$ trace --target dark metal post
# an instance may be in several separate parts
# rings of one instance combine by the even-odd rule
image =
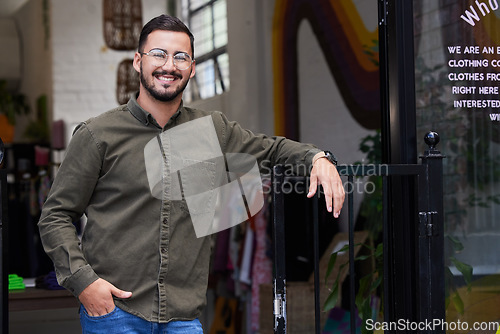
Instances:
[[[384,264],[384,300],[390,300],[384,304],[385,321],[398,322],[398,318],[413,323],[431,323],[432,330],[421,329],[421,333],[445,333],[435,326],[437,320],[445,321],[444,270],[443,176],[442,155],[435,147],[439,141],[438,133],[430,132],[425,139],[429,148],[421,158],[422,164],[405,163],[401,164],[379,165],[337,166],[340,176],[348,176],[348,183],[352,185],[354,176],[378,175],[383,177]],[[285,334],[287,326],[286,299],[285,249],[284,194],[283,190],[286,180],[282,166],[276,166],[273,170],[273,216],[275,281],[274,282],[274,333]],[[350,282],[351,324],[350,329],[351,333],[356,333],[355,312],[356,308],[355,303],[354,233],[353,196],[352,191],[348,191],[347,203],[349,216],[349,270]],[[319,333],[319,280],[318,257],[318,205],[316,196],[313,203],[315,276],[315,332]],[[397,188],[390,188],[388,178],[407,179],[411,196],[407,198],[391,200],[390,191]],[[402,240],[394,240],[399,234],[395,233],[395,228],[393,212],[398,210],[408,215],[409,219],[399,222],[407,233],[402,235],[412,242],[402,247]],[[397,277],[407,277],[410,273],[414,273],[410,287],[401,287],[408,283],[395,281]],[[401,305],[403,296],[410,296],[407,305]],[[396,254],[395,252],[402,249],[409,249],[410,253]],[[397,330],[399,332],[412,332],[411,328]],[[400,262],[404,257],[407,261],[403,267]],[[408,317],[394,318],[399,315],[408,315]],[[398,204],[405,208],[394,208]],[[394,290],[398,288],[405,291]]]
[[[6,170],[2,169],[2,164],[4,156],[4,146],[0,137],[0,297],[1,301],[0,308],[0,326],[2,333],[8,333],[8,282],[6,256],[5,232],[7,212],[6,211],[7,193]]]
[[[349,233],[348,231],[349,247],[349,274],[350,306],[350,333],[352,334],[356,333],[356,316],[355,312],[356,308],[355,301],[356,294],[355,279],[356,281],[355,272],[355,265],[354,250],[355,246],[354,241],[354,227],[353,192],[351,188],[348,192],[348,225]],[[354,178],[351,174],[348,177],[348,184],[354,187]]]
[[[279,334],[286,334],[286,291],[285,252],[285,236],[284,213],[284,195],[283,191],[284,175],[284,167],[279,165],[273,168],[272,182],[273,192],[273,210],[274,256],[275,275],[274,286],[274,305],[273,309],[274,317],[274,333]]]
[[[426,168],[426,193],[422,194],[425,199],[425,211],[419,211],[419,218],[418,255],[419,276],[420,278],[418,286],[418,299],[419,321],[422,322],[428,321],[432,323],[436,321],[445,322],[445,294],[444,277],[445,273],[444,258],[444,228],[443,205],[443,160],[444,156],[435,148],[439,141],[439,135],[434,132],[430,132],[426,135],[425,140],[429,147],[421,158],[423,164]],[[440,327],[433,327],[432,330],[421,332],[424,333],[445,333],[444,328]]]
[[[414,75],[413,18],[413,0],[379,0],[379,25],[382,126],[383,164],[416,164],[417,159]],[[384,249],[384,258],[387,296],[384,300],[384,317],[387,322],[402,319],[414,321],[416,317],[416,292],[417,276],[414,262],[416,241],[415,217],[417,196],[415,192],[416,186],[409,176],[396,176],[388,179],[388,212],[389,216],[384,228],[385,238],[384,242],[388,242]],[[388,330],[386,334],[394,333]]]
[[[314,282],[315,292],[314,296],[315,304],[315,334],[321,334],[320,303],[320,288],[319,265],[319,222],[318,195],[319,189],[313,198],[313,238],[314,260]]]

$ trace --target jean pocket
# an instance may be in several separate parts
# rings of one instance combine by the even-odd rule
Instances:
[[[107,318],[113,317],[118,311],[118,307],[115,306],[112,311],[106,314],[97,316],[93,316],[89,315],[87,311],[83,305],[81,305],[80,312],[80,314],[89,319],[94,320],[101,320]]]

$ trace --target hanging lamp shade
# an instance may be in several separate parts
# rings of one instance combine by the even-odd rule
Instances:
[[[116,97],[119,104],[123,104],[127,103],[130,98],[133,94],[139,90],[139,73],[134,69],[133,64],[133,59],[124,59],[119,65],[117,71],[117,84]]]
[[[116,50],[136,50],[142,26],[142,7],[141,0],[103,0],[103,30],[105,43],[110,48]]]

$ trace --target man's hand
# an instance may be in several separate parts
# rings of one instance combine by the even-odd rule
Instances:
[[[343,184],[335,166],[331,162],[324,158],[320,158],[315,160],[311,171],[309,192],[306,197],[311,198],[315,194],[319,185],[322,185],[325,197],[326,205],[328,212],[333,212],[334,217],[338,219],[344,201],[345,195]]]
[[[101,316],[110,313],[114,309],[115,305],[112,296],[120,298],[127,298],[131,297],[132,293],[118,289],[110,283],[103,279],[99,278],[82,291],[78,298],[83,305],[90,316]]]

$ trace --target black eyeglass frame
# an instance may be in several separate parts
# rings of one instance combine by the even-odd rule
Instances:
[[[190,68],[195,61],[187,52],[176,52],[176,53],[172,55],[168,54],[168,52],[162,49],[157,48],[153,48],[148,52],[139,52],[139,54],[154,57],[151,53],[154,51],[155,52],[159,52],[164,54],[165,56],[163,64],[159,65],[159,63],[154,66],[160,67],[164,66],[167,62],[170,56],[172,56],[173,60],[173,65],[179,70],[186,70]],[[189,59],[187,67],[185,67],[179,68],[178,64],[176,63],[176,59],[175,57],[179,55],[182,55]],[[158,60],[158,58],[155,59]]]

